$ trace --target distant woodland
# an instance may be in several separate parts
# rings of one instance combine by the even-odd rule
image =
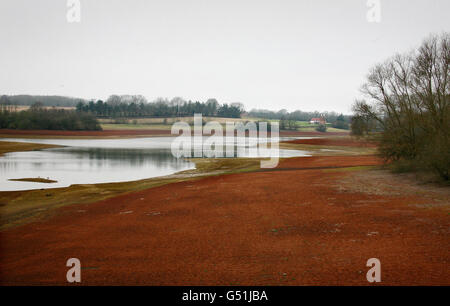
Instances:
[[[0,109],[0,128],[13,129],[22,129],[26,130],[30,129],[37,130],[102,130],[99,123],[95,116],[89,113],[80,113],[73,110],[67,110],[54,108],[50,109],[45,108],[39,103],[35,103],[27,110],[19,111],[15,111],[9,107],[3,105]]]
[[[48,106],[69,107],[74,107],[80,102],[86,101],[84,99],[78,98],[69,97],[61,96],[50,96],[28,95],[12,95],[8,96],[4,95],[6,96],[2,96],[2,100],[1,103],[4,104],[7,102],[13,105],[22,106],[30,106],[38,102],[43,106]]]
[[[297,129],[297,121],[303,121],[308,122],[313,118],[321,117],[334,127],[341,129],[349,129],[351,121],[351,116],[341,114],[334,112],[306,112],[298,110],[291,112],[284,110],[274,111],[262,109],[254,109],[246,112],[243,104],[238,102],[221,104],[214,98],[209,99],[205,102],[186,100],[180,97],[176,97],[171,99],[159,98],[149,102],[143,95],[111,95],[107,100],[87,100],[79,98],[75,98],[58,96],[37,96],[25,95],[7,96],[5,95],[0,98],[0,105],[13,107],[16,106],[29,106],[38,103],[44,107],[74,107],[80,113],[88,113],[93,115],[98,118],[137,118],[148,117],[152,118],[181,117],[192,116],[197,113],[210,117],[235,118],[247,117],[262,120],[279,120],[281,129]]]

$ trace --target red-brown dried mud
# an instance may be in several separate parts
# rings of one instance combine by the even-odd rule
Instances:
[[[370,258],[377,258],[381,260],[382,285],[450,285],[449,262],[449,214],[441,208],[424,209],[414,205],[431,201],[418,195],[391,196],[340,191],[335,185],[346,176],[352,175],[352,171],[329,171],[322,168],[340,166],[376,165],[381,162],[374,156],[294,157],[281,162],[278,170],[215,176],[195,181],[176,183],[120,196],[91,204],[73,205],[60,209],[57,215],[47,220],[1,231],[0,283],[4,285],[35,285],[66,284],[66,261],[73,257],[81,259],[81,285],[368,285],[366,261]]]
[[[289,141],[285,141],[288,143],[299,144],[318,145],[335,146],[362,147],[368,147],[375,148],[377,144],[370,142],[361,140],[357,140],[349,138],[316,138],[312,139],[298,139]]]

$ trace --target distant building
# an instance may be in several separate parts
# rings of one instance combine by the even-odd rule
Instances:
[[[310,120],[310,124],[326,124],[326,120],[323,118],[313,118]]]

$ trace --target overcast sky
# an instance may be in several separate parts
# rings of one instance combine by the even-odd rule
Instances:
[[[430,33],[439,33],[450,30],[450,0],[381,0],[381,23],[368,23],[366,16],[368,9],[365,0],[318,1],[280,0],[81,0],[81,23],[67,23],[67,0],[0,0],[0,94],[66,95],[86,98],[105,99],[111,94],[142,94],[148,98],[181,96],[182,98],[202,101],[215,96],[220,102],[242,102],[248,110],[253,108],[332,111],[349,113],[351,103],[359,94],[358,90],[371,66],[396,52],[406,51],[418,45]]]

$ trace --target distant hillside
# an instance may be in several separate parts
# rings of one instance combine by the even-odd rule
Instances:
[[[37,102],[41,102],[45,106],[53,106],[70,107],[74,107],[80,102],[86,102],[86,100],[79,98],[68,97],[62,96],[49,96],[27,95],[12,95],[10,96],[6,96],[11,103],[17,105],[22,105],[29,106]]]

